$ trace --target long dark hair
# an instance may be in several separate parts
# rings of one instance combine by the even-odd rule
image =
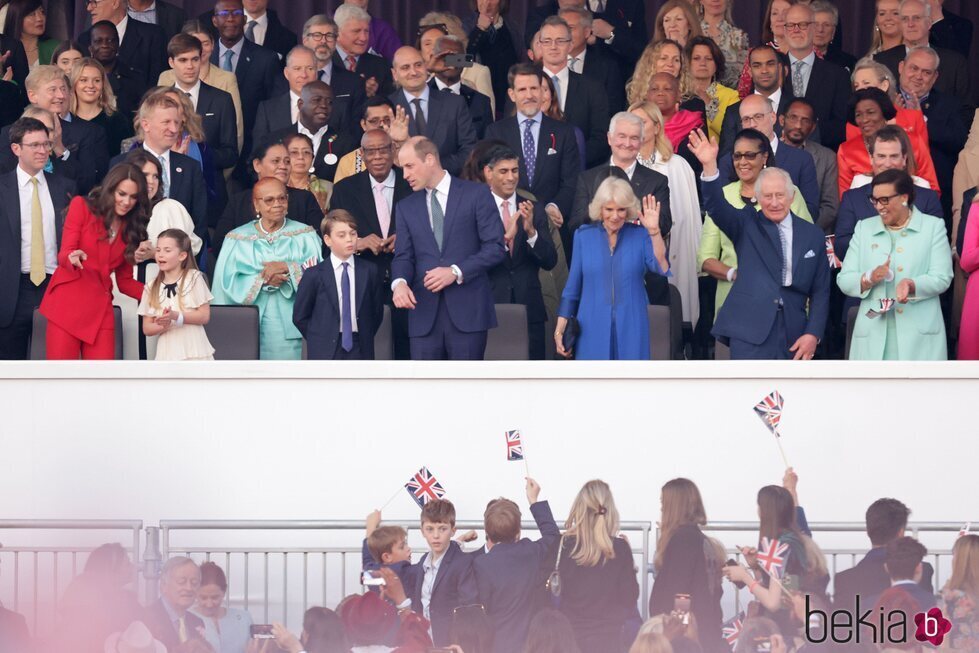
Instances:
[[[348,653],[350,649],[344,630],[343,623],[337,613],[324,607],[312,607],[306,611],[303,621],[303,630],[305,638],[305,650],[311,653]]]
[[[162,167],[159,160],[144,149],[140,147],[132,150],[126,155],[125,162],[133,164],[142,171],[147,163],[151,163],[156,167],[158,177],[160,181],[157,188],[157,192],[153,196],[148,198],[152,207],[158,204],[163,198]]]
[[[131,263],[135,263],[134,254],[140,243],[147,239],[147,227],[150,215],[150,203],[147,193],[145,177],[140,169],[130,163],[120,163],[113,167],[104,178],[102,185],[92,189],[88,196],[87,201],[90,211],[102,219],[107,237],[115,215],[115,203],[114,194],[119,184],[127,180],[132,181],[137,185],[137,202],[127,215],[119,217],[123,225],[120,235],[126,245],[124,256]]]
[[[43,9],[43,4],[41,0],[12,0],[7,6],[7,13],[5,22],[3,28],[3,33],[11,36],[17,40],[21,40],[23,32],[23,19],[38,9]],[[41,61],[40,64],[45,64],[50,63]],[[46,38],[43,34],[40,39]]]

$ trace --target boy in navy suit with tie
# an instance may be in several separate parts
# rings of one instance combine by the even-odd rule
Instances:
[[[293,319],[294,323],[307,341],[308,360],[357,360],[374,358],[373,340],[383,315],[379,274],[375,265],[354,255],[357,238],[356,219],[347,211],[335,210],[328,213],[321,225],[324,242],[330,250],[330,256],[320,264],[305,270],[297,291]]]

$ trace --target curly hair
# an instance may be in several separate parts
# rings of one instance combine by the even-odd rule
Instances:
[[[688,0],[669,0],[658,10],[655,21],[653,41],[666,40],[666,36],[663,24],[665,15],[671,11],[678,8],[684,13],[690,28],[688,39],[702,35],[701,21]]]
[[[95,187],[86,198],[90,212],[102,219],[107,236],[115,217],[119,217],[123,225],[120,235],[126,245],[124,256],[129,263],[135,263],[134,253],[141,243],[147,239],[147,227],[151,212],[145,177],[140,169],[130,163],[120,163],[110,169],[101,186]],[[133,181],[137,187],[137,202],[125,216],[115,216],[115,193],[119,185],[125,181]]]
[[[675,41],[668,39],[652,41],[644,50],[637,63],[633,74],[626,86],[627,100],[630,105],[636,104],[645,100],[652,78],[656,71],[656,62],[663,48],[670,46],[675,47],[681,58],[681,69],[680,73],[681,85],[681,95],[683,95],[684,85],[682,81],[685,69],[683,55],[683,48]]]

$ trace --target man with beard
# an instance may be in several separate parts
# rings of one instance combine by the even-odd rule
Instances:
[[[838,185],[838,166],[835,152],[810,139],[816,124],[816,120],[813,107],[806,99],[800,98],[792,100],[785,114],[778,116],[779,124],[782,128],[781,143],[786,145],[806,151],[812,156],[815,165],[817,182],[819,189],[819,214],[812,216],[816,224],[828,234],[832,234],[839,206]]]

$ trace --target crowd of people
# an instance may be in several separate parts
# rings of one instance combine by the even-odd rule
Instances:
[[[758,545],[729,548],[708,533],[707,513],[696,483],[681,477],[662,485],[647,620],[639,611],[640,579],[648,570],[636,566],[632,546],[620,530],[620,520],[611,488],[601,479],[585,482],[567,510],[568,519],[559,527],[536,481],[526,478],[526,500],[540,536],[534,539],[521,531],[522,509],[510,498],[494,498],[484,507],[483,545],[468,545],[478,539],[477,532],[457,533],[455,505],[442,497],[422,503],[419,527],[427,551],[413,554],[403,527],[384,524],[379,510],[366,517],[361,591],[344,598],[334,609],[318,606],[307,609],[299,637],[280,623],[256,624],[248,611],[230,606],[241,598],[229,596],[226,572],[216,564],[178,556],[167,560],[161,569],[158,600],[142,607],[131,590],[134,568],[121,544],[106,544],[95,550],[61,597],[55,627],[31,638],[22,616],[0,608],[0,651],[7,653],[133,653],[365,653],[377,651],[479,653],[715,653],[924,652],[928,648],[913,636],[914,615],[938,607],[954,626],[941,643],[943,650],[974,652],[979,642],[979,534],[961,532],[952,548],[951,575],[938,589],[926,547],[906,532],[910,509],[896,498],[879,498],[866,509],[866,532],[872,547],[853,567],[830,575],[825,555],[814,541],[799,499],[797,474],[788,467],[780,485],[766,485],[757,492]],[[742,613],[725,617],[721,602],[724,594],[741,590]],[[880,608],[890,624],[903,614],[910,630],[873,628]],[[861,639],[841,635],[844,622],[859,630]]]
[[[157,360],[201,360],[214,356],[207,329],[211,304],[258,306],[261,358],[370,359],[380,325],[389,319],[394,358],[480,360],[500,303],[526,307],[528,358],[649,359],[649,305],[665,305],[682,328],[684,358],[924,360],[979,359],[979,283],[970,276],[979,266],[978,131],[968,58],[974,25],[934,0],[876,0],[873,32],[864,54],[843,51],[838,8],[827,0],[768,0],[757,45],[732,21],[732,0],[669,0],[657,7],[650,34],[643,0],[550,0],[514,17],[505,0],[476,0],[466,16],[433,10],[420,20],[415,42],[406,44],[369,0],[347,0],[331,15],[312,15],[296,35],[263,0],[218,0],[211,11],[192,19],[164,0],[101,0],[87,3],[92,25],[68,42],[50,39],[42,0],[8,0],[0,10],[4,75],[0,83],[0,187],[19,199],[0,206],[0,359],[26,359],[36,309],[45,318],[48,359],[105,359],[115,355],[114,299],[126,294],[140,303],[123,325],[154,341]]]

